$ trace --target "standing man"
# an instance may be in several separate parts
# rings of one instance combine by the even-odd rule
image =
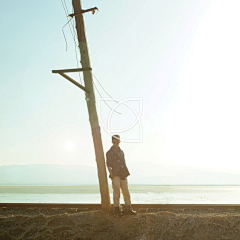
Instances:
[[[131,207],[131,202],[130,195],[128,187],[127,176],[131,175],[130,174],[126,165],[124,154],[122,150],[121,150],[119,146],[120,140],[120,136],[118,135],[113,135],[112,137],[112,141],[113,145],[110,149],[106,154],[106,161],[112,183],[113,193],[114,211],[116,215],[122,215],[122,213],[119,208],[120,198],[120,188],[121,188],[125,203],[124,214],[136,214],[136,211],[133,211]]]

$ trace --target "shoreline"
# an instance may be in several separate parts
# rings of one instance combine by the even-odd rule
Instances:
[[[129,190],[131,194],[132,203],[141,204],[141,203],[158,204],[156,203],[165,204],[236,204],[240,203],[239,201],[240,187],[238,186],[196,186],[133,186],[129,186]],[[101,203],[101,198],[99,188],[98,186],[70,187],[50,186],[46,187],[42,186],[38,187],[17,187],[11,186],[13,187],[0,187],[0,202],[11,203],[78,203]],[[109,188],[110,196],[111,200],[113,197],[112,188]],[[121,194],[120,203],[124,202],[123,196]]]
[[[151,184],[132,184],[129,186],[136,187],[148,187],[146,186],[152,187],[156,186],[157,187],[161,186],[166,187],[188,187],[186,186],[193,187],[205,187],[209,186],[211,187],[232,186],[234,187],[239,186],[240,188],[240,184],[204,184],[192,184],[194,185],[187,184],[177,185],[175,184],[171,185]],[[99,187],[99,185],[98,184],[80,185],[41,185],[19,185],[13,184],[15,185],[0,185],[0,189],[2,187]]]
[[[149,204],[142,203],[138,204],[132,204],[133,209],[143,209],[141,208],[150,209],[177,209],[181,208],[188,209],[207,209],[212,208],[217,210],[224,209],[232,209],[239,210],[240,212],[240,204]],[[23,208],[27,207],[44,208],[78,208],[101,209],[101,204],[95,203],[0,203],[0,208]]]

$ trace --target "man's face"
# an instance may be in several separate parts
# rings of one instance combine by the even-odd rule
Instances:
[[[117,148],[119,146],[120,140],[116,139],[114,139],[113,141],[112,139],[113,146]]]

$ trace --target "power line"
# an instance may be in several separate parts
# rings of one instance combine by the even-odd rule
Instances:
[[[66,14],[67,10],[66,11],[65,6],[62,0],[61,1],[65,12]]]
[[[100,83],[99,81],[93,73],[92,73],[94,77],[97,81],[101,87],[108,95],[109,96],[117,103],[120,103],[114,99],[103,87]]]
[[[69,13],[65,0],[64,1],[64,2],[67,12]]]
[[[62,27],[62,31],[65,39],[66,45],[66,52],[67,50],[67,40],[64,33],[64,30],[63,30],[66,25],[72,20],[72,18]]]
[[[75,18],[73,18],[72,27],[74,34],[73,38],[74,38],[75,47],[75,51],[76,57],[78,59],[77,55],[78,57],[77,51],[78,53],[77,48],[78,47],[76,42],[78,41],[77,37],[77,33],[75,28],[74,25],[74,21],[76,26],[76,22]],[[79,64],[81,57],[79,54],[79,61],[77,60],[77,63],[79,69]],[[79,77],[81,80],[81,76],[79,71]],[[72,12],[74,12],[73,5],[72,7]],[[81,81],[82,83],[82,80]]]
[[[73,35],[70,23],[69,25],[69,28],[75,44],[75,54],[78,68],[80,68],[79,65],[78,57],[76,49],[77,43],[76,45],[75,37],[75,31],[74,34],[74,35]],[[64,11],[67,17],[69,15],[67,7],[65,0],[64,1],[64,2],[63,4],[63,0],[61,0]],[[79,78],[82,85],[82,81],[81,76],[79,71]],[[65,40],[66,40],[64,32],[63,32]],[[69,23],[70,19],[69,21],[66,23]],[[74,31],[74,27],[73,30]]]
[[[75,49],[76,57],[78,67],[79,69],[79,66],[77,54],[77,50],[76,47],[77,49],[76,38],[76,29],[74,27],[74,22],[72,22],[72,25],[70,23],[69,26],[75,45]],[[93,82],[95,87],[98,93],[101,97],[105,103],[110,109],[119,114],[122,114],[112,109],[106,102],[103,98],[98,89],[94,81]],[[66,16],[70,15],[69,14],[67,6],[65,0],[61,0]],[[101,87],[107,94],[109,96],[117,103],[119,102],[115,100],[103,87],[100,83],[96,76],[92,73],[94,77],[97,81]],[[71,19],[63,26],[65,27],[71,20]],[[79,71],[79,77],[82,84],[81,75],[80,77],[80,73]],[[72,30],[71,29],[70,25],[72,26]],[[74,35],[72,32],[73,29]],[[72,10],[73,12],[73,8],[72,6]],[[87,65],[86,62],[85,64]],[[65,38],[65,35],[64,36]],[[65,39],[66,41],[66,38]]]
[[[93,82],[93,83],[98,93],[108,107],[113,111],[119,114],[121,114],[121,113],[116,111],[109,106],[103,98],[98,89],[94,81]]]
[[[114,99],[103,87],[100,83],[99,81],[93,73],[92,71],[92,74],[97,81],[101,87],[108,95],[109,96],[117,103],[120,103]],[[95,86],[97,91],[101,97],[103,99],[103,98],[100,93],[93,79],[94,86]],[[107,104],[105,100],[103,100],[107,106],[112,110],[120,114],[122,114],[114,110]],[[86,62],[85,63],[87,66]]]

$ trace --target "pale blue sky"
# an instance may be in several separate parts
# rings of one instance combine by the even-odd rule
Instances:
[[[141,119],[143,135],[143,143],[121,143],[129,162],[147,162],[159,165],[190,166],[213,168],[219,167],[240,170],[239,138],[240,134],[239,93],[239,63],[240,46],[239,24],[240,18],[238,12],[239,0],[202,0],[102,1],[83,1],[83,8],[99,7],[99,11],[94,15],[88,13],[84,15],[90,56],[93,72],[109,94],[118,99],[141,98],[143,103]],[[68,45],[68,50],[61,30],[67,20],[60,0],[46,1],[26,1],[0,1],[0,60],[1,70],[0,93],[0,165],[40,163],[81,164],[95,167],[95,159],[84,93],[61,77],[50,72],[54,69],[77,68],[73,41],[68,27],[64,27]],[[134,121],[134,115],[121,105],[122,116],[114,113],[112,125],[126,127]],[[104,150],[107,151],[111,145],[109,136],[102,128]],[[105,119],[108,113],[106,105],[97,110]],[[124,134],[134,138],[139,129]],[[103,97],[108,97],[100,87],[96,81],[95,82]],[[71,8],[71,0],[66,0],[69,11]],[[96,91],[97,102],[100,97]],[[113,106],[113,102],[108,103]]]

